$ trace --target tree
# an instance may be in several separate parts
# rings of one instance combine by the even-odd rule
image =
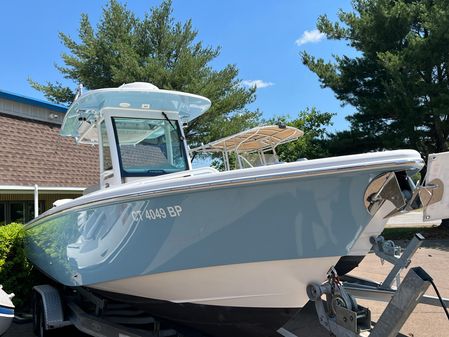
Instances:
[[[341,133],[335,136],[337,147],[359,140],[369,150],[392,148],[415,148],[426,158],[429,153],[449,150],[449,0],[353,0],[353,12],[339,11],[337,22],[332,22],[325,16],[320,16],[317,23],[318,29],[330,39],[347,41],[349,45],[359,51],[355,57],[336,56],[334,62],[326,62],[322,59],[313,57],[304,51],[301,56],[303,63],[318,76],[322,86],[331,88],[338,99],[357,108],[357,112],[348,118],[351,124],[351,131]],[[447,218],[444,224],[449,225]]]
[[[325,146],[329,154],[336,156],[355,154],[360,153],[362,148],[362,151],[366,151],[374,149],[382,149],[383,145],[380,140],[383,140],[376,137],[374,138],[370,135],[363,133],[357,128],[352,128],[354,129],[340,131],[333,133],[328,134],[325,142]]]
[[[281,117],[277,117],[268,121],[267,124],[277,124],[281,123],[298,128],[304,132],[304,135],[297,140],[296,141],[281,145],[276,150],[276,151],[282,161],[290,162],[298,160],[300,158],[312,159],[325,157],[329,154],[325,145],[326,143],[326,127],[331,126],[332,124],[331,120],[334,115],[333,113],[325,112],[320,112],[314,107],[299,112],[298,117],[292,120],[285,116]]]
[[[348,118],[351,124],[351,136],[347,133],[339,135],[338,139],[348,140],[348,136],[364,139],[365,150],[392,148],[415,148],[425,156],[432,152],[448,151],[449,145],[449,29],[449,0],[396,0],[353,0],[353,12],[339,11],[338,22],[332,22],[325,16],[320,16],[317,23],[318,29],[330,39],[345,40],[358,51],[356,57],[336,56],[334,62],[326,62],[322,59],[313,57],[304,51],[301,56],[303,64],[318,75],[322,87],[330,87],[341,102],[355,106],[358,112]]]
[[[64,77],[76,83],[81,83],[88,89],[120,86],[122,84],[136,81],[151,82],[159,88],[189,92],[205,96],[212,100],[212,107],[207,113],[193,121],[186,129],[186,135],[191,143],[197,144],[218,138],[254,125],[258,120],[260,115],[258,111],[248,111],[244,107],[255,99],[255,88],[245,89],[238,78],[238,68],[234,65],[229,65],[218,71],[211,68],[210,62],[220,55],[220,48],[204,47],[202,43],[196,40],[198,32],[192,28],[191,19],[184,23],[173,20],[171,0],[165,0],[159,7],[153,8],[141,20],[116,0],[110,0],[95,30],[91,24],[87,15],[82,14],[79,30],[79,43],[63,32],[58,35],[69,52],[61,55],[65,66],[56,66]],[[58,82],[41,84],[30,79],[31,85],[36,89],[42,91],[49,100],[59,103],[72,103],[75,93],[73,89]]]

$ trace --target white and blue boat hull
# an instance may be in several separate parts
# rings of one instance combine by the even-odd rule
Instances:
[[[345,256],[364,256],[370,249],[369,236],[380,234],[392,207],[387,202],[373,216],[367,211],[364,198],[367,186],[376,177],[387,172],[415,171],[421,168],[423,162],[415,151],[394,151],[383,153],[277,165],[268,167],[187,177],[173,185],[169,179],[150,182],[135,182],[124,188],[117,188],[88,195],[49,211],[27,225],[27,244],[28,256],[35,265],[58,282],[67,286],[84,286],[140,305],[159,315],[180,321],[185,313],[172,314],[192,306],[200,309],[196,322],[203,320],[205,313],[223,308],[229,314],[234,310],[237,314],[226,323],[232,325],[232,320],[242,316],[242,312],[271,310],[281,313],[274,325],[266,323],[272,328],[308,301],[305,289],[310,282],[322,282],[327,270]]]

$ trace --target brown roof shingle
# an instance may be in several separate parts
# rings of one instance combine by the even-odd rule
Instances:
[[[0,114],[0,185],[17,185],[28,186],[36,184],[40,186],[65,187],[86,187],[98,183],[99,177],[98,147],[89,145],[77,145],[73,138],[59,136],[60,127],[56,125]]]

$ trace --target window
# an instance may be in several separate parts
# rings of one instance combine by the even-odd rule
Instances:
[[[6,223],[5,205],[5,203],[0,203],[0,225],[5,225]]]
[[[34,201],[27,200],[29,201],[8,201],[0,202],[0,225],[5,225],[13,222],[22,223],[26,223],[34,218]],[[43,212],[45,208],[45,201],[39,201],[39,214]]]
[[[24,223],[25,221],[25,207],[24,203],[14,202],[9,205],[10,207],[10,222]]]
[[[116,134],[121,165],[124,176],[152,176],[181,171],[188,169],[187,160],[184,148],[183,142],[181,141],[179,125],[175,120],[154,119],[132,118],[118,118],[113,118],[113,122]]]
[[[105,127],[105,123],[103,120],[100,127],[101,131],[101,135],[103,150],[103,167],[104,171],[111,170],[113,166],[112,167],[112,162],[109,143],[107,136],[106,125]]]

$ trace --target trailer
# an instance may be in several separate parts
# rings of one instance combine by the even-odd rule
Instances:
[[[95,337],[155,337],[202,336],[180,327],[176,331],[173,324],[168,324],[126,304],[104,299],[83,288],[57,288],[47,284],[33,287],[33,331],[37,337],[48,337],[55,336],[59,329],[72,325],[82,332]]]

